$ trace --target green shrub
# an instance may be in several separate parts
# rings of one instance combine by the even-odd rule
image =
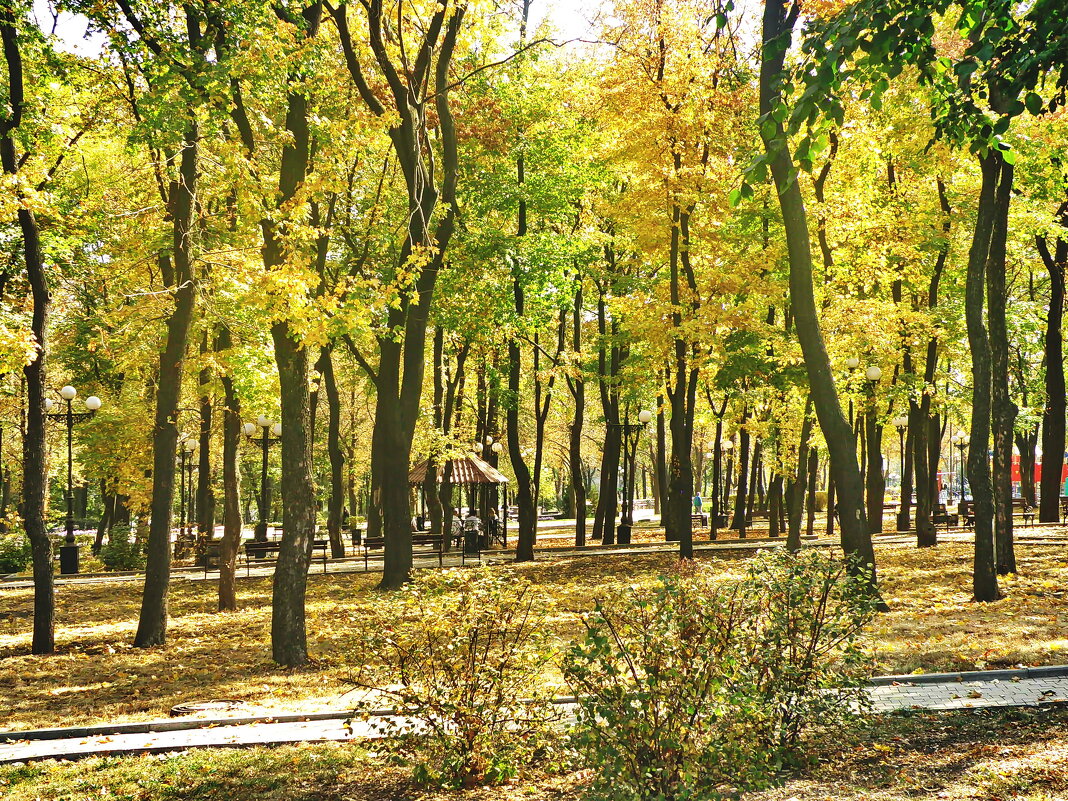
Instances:
[[[554,656],[546,631],[547,601],[533,592],[529,584],[504,573],[481,570],[443,571],[407,586],[370,617],[362,649],[376,656],[377,667],[364,667],[353,681],[357,686],[371,691],[353,715],[370,721],[413,766],[414,777],[418,782],[453,788],[500,782],[516,776],[519,770],[551,752],[551,727],[560,716],[542,682]],[[371,717],[368,713],[384,702],[401,718]]]
[[[22,531],[14,530],[0,535],[0,575],[22,572],[32,561],[32,550],[29,540]]]
[[[143,569],[147,563],[143,545],[132,540],[128,528],[115,527],[111,532],[107,542],[100,550],[99,559],[109,570],[120,571],[135,571]]]
[[[859,687],[870,667],[858,640],[861,629],[873,614],[873,604],[842,563],[814,550],[795,555],[778,549],[758,556],[741,579],[717,580],[709,567],[687,565],[649,590],[636,590],[601,603],[585,619],[588,635],[568,651],[563,672],[579,700],[575,744],[595,773],[595,793],[615,801],[672,801],[722,798],[770,784],[784,767],[799,761],[803,734],[814,729],[833,730],[866,705]]]

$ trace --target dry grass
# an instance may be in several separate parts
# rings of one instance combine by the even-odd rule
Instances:
[[[236,698],[247,704],[240,712],[345,708],[349,666],[374,657],[360,651],[361,624],[369,607],[389,603],[389,598],[373,590],[375,575],[313,575],[309,577],[308,628],[313,664],[304,670],[281,670],[271,662],[269,644],[271,586],[268,578],[239,581],[239,613],[215,614],[215,581],[174,581],[171,594],[171,619],[167,647],[144,650],[131,648],[140,603],[138,582],[67,585],[57,588],[57,654],[41,658],[30,655],[32,591],[0,589],[0,728],[17,729],[164,716],[174,704],[212,698]],[[1062,555],[1063,545],[1031,545],[1019,547],[1021,576],[1005,583],[1009,597],[992,605],[970,603],[970,546],[953,542],[925,552],[898,546],[881,546],[879,556],[882,587],[893,609],[874,624],[874,649],[882,672],[902,672],[1067,662],[1068,568]],[[552,557],[529,565],[496,567],[528,577],[555,600],[553,632],[565,642],[581,629],[576,613],[590,608],[595,598],[627,586],[650,581],[674,563],[669,554],[625,555]],[[716,560],[726,574],[738,572],[748,556],[740,552],[721,552],[700,558]]]

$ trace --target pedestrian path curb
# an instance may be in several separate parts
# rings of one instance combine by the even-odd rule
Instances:
[[[868,681],[871,686],[888,686],[908,684],[934,684],[982,681],[1010,681],[1024,679],[1042,679],[1068,677],[1068,665],[1056,665],[1052,666],[1030,667],[1015,669],[972,671],[949,673],[912,674],[877,676]]]

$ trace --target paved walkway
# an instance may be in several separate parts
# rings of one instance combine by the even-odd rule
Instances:
[[[345,724],[349,712],[340,711],[303,715],[249,718],[178,719],[87,727],[16,732],[0,732],[0,764],[52,759],[71,760],[94,756],[172,752],[205,747],[244,747],[293,743],[372,739],[380,736],[373,724],[354,720],[349,728]],[[1031,707],[1068,702],[1068,665],[1039,668],[914,676],[891,676],[874,678],[868,691],[876,713],[919,710],[946,711],[999,707]],[[566,707],[571,699],[557,699]]]

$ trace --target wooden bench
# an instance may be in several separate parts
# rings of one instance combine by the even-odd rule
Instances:
[[[444,554],[444,537],[440,535],[417,533],[412,533],[412,546],[431,546],[439,561],[439,566],[443,566]],[[369,555],[372,550],[385,549],[385,537],[363,537],[361,545],[365,562],[365,571],[369,571]],[[462,564],[466,562],[468,555],[463,547],[462,538],[459,543]],[[481,546],[475,555],[481,562]]]
[[[965,528],[968,528],[974,526],[975,518],[974,509],[971,503],[962,499],[958,506],[958,514]]]
[[[947,529],[960,524],[960,518],[959,514],[949,514],[945,504],[939,503],[932,514],[932,522],[935,527],[941,524],[945,525]]]
[[[1013,512],[1014,515],[1018,514],[1022,517],[1025,526],[1034,526],[1036,512],[1035,508],[1025,503],[1023,498],[1014,498],[1012,502]]]
[[[280,540],[263,541],[249,540],[243,544],[246,567],[246,575],[250,575],[250,568],[254,558],[257,564],[261,564],[266,561],[276,561],[282,545]],[[329,541],[324,539],[317,539],[312,541],[313,559],[315,550],[320,550],[322,554],[323,573],[327,573],[327,565]]]
[[[1033,526],[1035,521],[1036,509],[1023,503],[1022,499],[1013,499],[1013,515],[1019,514],[1023,518],[1024,526]],[[960,505],[961,512],[960,513],[965,527],[971,527],[974,525],[975,517],[974,509],[971,503],[963,500]]]
[[[412,537],[413,546],[429,546],[437,553],[439,561],[439,566],[443,566],[444,544],[444,538],[441,534],[415,533]]]
[[[707,515],[700,513],[691,513],[691,528],[696,524],[702,527],[707,527],[708,523]]]

